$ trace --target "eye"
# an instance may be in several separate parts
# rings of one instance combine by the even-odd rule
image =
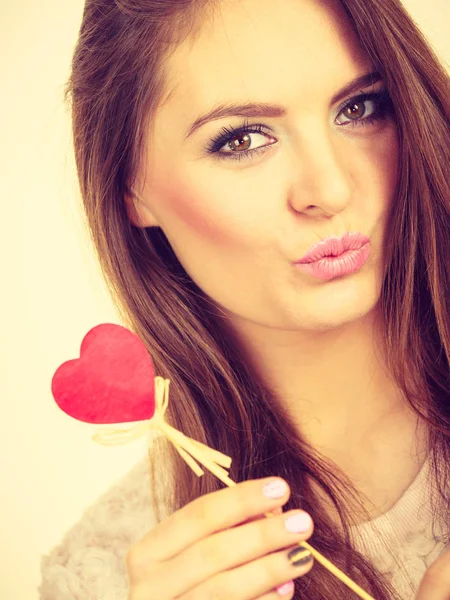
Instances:
[[[222,152],[227,152],[248,151],[252,146],[252,149],[256,149],[255,146],[258,147],[258,137],[261,138],[260,141],[262,144],[267,137],[265,134],[258,133],[255,131],[250,131],[248,132],[239,134],[232,137],[230,139],[222,148]]]
[[[213,139],[207,149],[209,153],[215,154],[216,157],[233,159],[238,158],[243,155],[247,156],[262,149],[276,142],[269,134],[264,132],[264,125],[256,124],[249,125],[246,121],[244,125],[238,128],[231,128],[223,127],[220,135]],[[263,143],[268,140],[272,142],[268,144]]]
[[[341,109],[339,113],[347,120],[337,124],[343,126],[347,126],[350,122],[352,127],[356,127],[371,124],[386,117],[391,106],[391,99],[386,91],[375,93],[364,93],[348,101]],[[369,110],[367,107],[369,104]]]

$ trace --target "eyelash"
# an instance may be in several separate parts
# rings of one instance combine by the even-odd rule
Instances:
[[[251,149],[240,151],[220,152],[221,148],[235,138],[250,133],[264,134],[271,135],[264,130],[266,126],[259,124],[249,124],[246,120],[243,125],[237,128],[227,127],[222,128],[222,133],[212,140],[207,148],[207,153],[215,155],[215,158],[222,160],[241,160],[248,157],[252,158],[264,151],[273,144],[261,146],[255,149]],[[347,122],[338,126],[346,126],[357,127],[369,125],[381,120],[385,119],[392,109],[391,99],[386,89],[380,92],[370,93],[363,93],[350,99],[340,107],[338,117],[344,109],[356,103],[362,103],[368,100],[375,101],[376,107],[371,116]]]

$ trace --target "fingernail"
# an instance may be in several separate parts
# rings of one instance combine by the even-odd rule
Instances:
[[[285,520],[285,528],[289,531],[295,533],[302,533],[306,532],[310,530],[312,526],[312,519],[310,515],[303,511],[302,512],[292,515]]]
[[[276,590],[279,595],[286,595],[290,593],[294,590],[294,583],[292,580],[288,582],[277,587]]]
[[[288,553],[287,556],[292,566],[301,566],[306,564],[310,562],[313,558],[311,552],[307,549],[303,547],[295,548]]]
[[[268,498],[274,499],[282,497],[287,493],[288,487],[286,483],[281,479],[275,479],[266,484],[263,488],[263,494]]]

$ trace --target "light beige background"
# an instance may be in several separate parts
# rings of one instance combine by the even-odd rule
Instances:
[[[0,125],[1,237],[1,355],[0,359],[1,413],[0,421],[1,481],[0,597],[4,600],[29,600],[37,598],[40,556],[61,539],[63,532],[79,519],[83,509],[145,454],[145,442],[139,440],[118,448],[104,448],[91,441],[92,428],[67,417],[55,404],[50,392],[51,377],[61,362],[78,356],[80,341],[90,328],[102,322],[119,322],[104,286],[80,218],[78,193],[71,148],[69,115],[62,96],[83,9],[83,1],[38,0],[0,0]],[[407,6],[445,63],[450,63],[450,6],[447,0],[404,0]]]

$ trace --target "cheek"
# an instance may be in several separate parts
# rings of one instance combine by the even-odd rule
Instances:
[[[385,217],[395,197],[397,186],[398,160],[398,138],[396,129],[393,125],[376,138],[368,138],[360,148],[360,153],[356,163],[353,157],[352,162],[357,183],[358,191],[354,193],[361,194],[361,199],[358,203],[361,218],[368,223]]]
[[[212,246],[235,246],[240,237],[244,237],[238,226],[238,216],[234,217],[222,207],[222,199],[213,198],[214,186],[204,185],[200,188],[185,176],[167,177],[163,183],[158,182],[159,212],[161,223],[165,233],[173,245],[183,249],[188,244],[197,251]]]

